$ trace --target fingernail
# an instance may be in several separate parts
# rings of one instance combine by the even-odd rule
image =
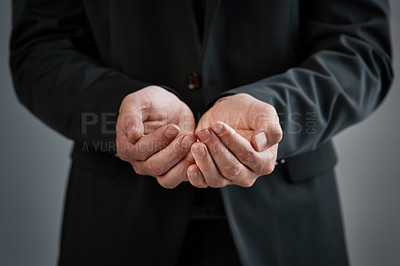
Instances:
[[[200,140],[201,141],[203,142],[209,140],[211,137],[211,135],[208,129],[206,128],[202,130],[197,133],[197,135]]]
[[[194,179],[199,177],[199,173],[196,171],[190,172],[188,171],[187,175],[189,176],[187,177]]]
[[[211,128],[218,136],[222,136],[224,133],[224,127],[220,124],[215,124],[217,125],[213,125]]]
[[[182,139],[181,144],[181,146],[184,148],[189,148],[195,141],[196,140],[192,137],[190,136],[186,136]]]
[[[204,148],[202,146],[200,149],[192,150],[193,156],[198,159],[202,159],[204,158],[206,153]]]
[[[179,134],[179,130],[176,127],[171,126],[167,127],[167,128],[164,133],[165,136],[170,139],[171,138],[173,138]]]
[[[257,147],[259,152],[263,150],[267,147],[267,142],[268,144],[266,134],[264,132],[260,132],[262,133],[257,134],[255,138]]]

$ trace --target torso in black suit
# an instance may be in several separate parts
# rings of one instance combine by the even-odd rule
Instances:
[[[374,110],[386,94],[392,78],[390,63],[390,46],[388,30],[388,6],[386,1],[358,0],[267,0],[263,1],[215,0],[205,6],[204,30],[199,30],[192,1],[113,1],[99,0],[41,1],[15,0],[10,64],[18,97],[33,113],[51,127],[76,142],[72,155],[73,161],[66,198],[61,247],[60,265],[175,265],[190,215],[195,188],[184,184],[170,191],[160,187],[153,177],[136,175],[131,166],[115,157],[115,134],[109,131],[114,125],[99,122],[84,128],[81,121],[84,114],[115,120],[121,100],[128,94],[151,84],[164,86],[178,95],[188,104],[197,118],[219,97],[242,92],[273,105],[279,114],[284,134],[278,153],[279,164],[271,175],[262,177],[250,189],[232,186],[220,190],[233,237],[243,265],[347,265],[340,211],[333,169],[336,159],[330,139],[342,129],[363,119]],[[202,84],[194,90],[187,82],[194,82],[191,73],[197,73]]]

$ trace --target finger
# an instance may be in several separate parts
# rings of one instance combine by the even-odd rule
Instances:
[[[193,164],[189,166],[187,170],[187,174],[189,182],[194,186],[198,188],[206,188],[208,187],[202,174],[200,170],[196,164]]]
[[[193,156],[195,160],[197,165],[201,172],[207,185],[214,188],[218,188],[223,187],[231,183],[230,181],[222,176],[214,162],[211,157],[205,144],[201,142],[197,142],[192,145],[191,150]]]
[[[154,176],[154,177],[163,175],[168,171],[182,159],[190,150],[191,145],[196,141],[195,135],[188,134],[177,136],[167,147],[166,147],[153,155],[145,161],[136,161],[132,163],[135,170],[138,174]]]
[[[185,158],[186,158],[186,160],[190,162],[189,166],[186,168],[189,168],[190,166],[191,165],[195,164],[195,161],[193,156],[191,152],[189,151],[191,150],[189,150]],[[189,181],[188,178],[187,173],[187,169],[186,170],[186,176],[184,180],[185,181]]]
[[[270,169],[266,169],[266,158],[267,153],[257,152],[253,147],[250,142],[243,137],[228,125],[222,122],[218,122],[214,125],[210,127],[212,130],[239,161],[246,166],[256,173],[260,174],[264,174]]]
[[[257,176],[258,175],[254,173],[237,159],[212,130],[205,128],[197,133],[199,140],[203,142],[207,147],[210,154],[218,169],[222,176],[231,181],[235,184],[242,186],[248,187],[252,186]]]
[[[170,189],[174,188],[180,184],[182,182],[187,181],[187,170],[194,162],[194,158],[192,157],[190,152],[188,152],[186,156],[177,164],[170,169],[169,171],[162,175],[156,177],[158,182],[162,187]]]
[[[131,113],[123,113],[118,117],[117,126],[127,138],[129,142],[134,143],[139,139],[142,137],[144,131],[143,122],[141,116]]]
[[[267,115],[260,115],[255,118],[255,131],[252,137],[251,142],[254,148],[258,151],[263,151],[267,149],[280,142],[282,138],[282,130],[280,125],[278,116],[276,115],[271,118],[271,114]]]
[[[178,134],[179,134],[180,130],[178,126],[173,124],[169,124],[162,127],[158,129],[151,134],[142,136],[136,143],[132,146],[131,155],[132,160],[136,160],[145,161],[150,157],[170,144]]]
[[[168,124],[167,123],[166,121],[144,121],[143,125],[144,127],[144,134],[147,135]]]
[[[127,139],[127,138],[121,130],[117,126],[116,131],[116,139],[117,155],[121,160],[129,162],[132,160],[131,155],[132,148],[133,144],[130,143]]]

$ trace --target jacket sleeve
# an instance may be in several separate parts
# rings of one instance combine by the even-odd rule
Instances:
[[[96,48],[80,1],[75,0],[65,1],[43,0],[13,0],[13,27],[10,45],[10,64],[14,85],[18,98],[29,110],[46,124],[67,137],[79,142],[84,142],[93,147],[107,147],[113,153],[116,147],[112,144],[115,140],[115,123],[121,101],[127,95],[150,84],[146,82],[134,80],[114,69],[104,66],[99,62]]]
[[[389,9],[387,1],[381,0],[318,0],[314,1],[302,1],[303,31],[300,38],[307,49],[305,60],[297,66],[290,68],[286,72],[269,77],[250,84],[228,90],[218,97],[239,93],[247,93],[260,100],[268,103],[276,108],[284,134],[278,150],[278,158],[290,157],[314,150],[322,144],[328,141],[336,134],[345,128],[360,121],[367,116],[380,104],[387,92],[392,81],[391,58],[391,52],[388,23]]]

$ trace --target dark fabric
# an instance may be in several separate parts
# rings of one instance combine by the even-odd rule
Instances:
[[[205,219],[207,220],[200,219],[190,220],[187,230],[186,229],[185,236],[179,256],[177,266],[220,266],[224,265],[235,266],[240,266],[241,262],[235,247],[228,224],[226,219]]]
[[[225,94],[244,92],[273,105],[280,115],[285,136],[279,146],[279,157],[284,158],[312,151],[343,129],[363,119],[375,109],[387,93],[392,77],[390,62],[390,42],[388,28],[388,1],[356,0],[297,1],[287,0],[251,1],[212,1],[213,16],[206,16],[207,39],[203,46],[199,42],[196,20],[193,15],[191,1],[96,1],[90,0],[52,1],[14,0],[13,5],[14,12],[10,62],[16,91],[19,98],[33,113],[62,134],[79,142],[86,141],[90,144],[115,141],[115,134],[104,134],[100,122],[88,128],[86,132],[82,131],[82,113],[117,113],[122,97],[149,84],[162,84],[175,90],[190,107],[197,116],[210,101]],[[194,91],[187,88],[186,77],[191,72],[201,73],[203,89]],[[315,124],[314,133],[306,132],[308,115],[313,115]]]
[[[204,39],[205,31],[205,22],[206,14],[207,0],[192,0],[193,10],[193,11],[197,26],[199,38],[200,43],[203,43]]]
[[[221,195],[220,189],[207,188],[205,189],[201,189],[195,190],[191,214],[192,219],[216,219],[225,218],[225,213]]]
[[[290,157],[285,160],[286,167],[288,171],[288,176],[293,182],[297,182],[306,180],[312,178],[321,174],[332,168],[336,165],[337,161],[336,155],[333,146],[332,142],[327,142],[319,147],[315,150],[311,152],[306,153],[299,156]]]
[[[175,265],[190,215],[190,207],[192,203],[193,187],[182,185],[173,190],[167,190],[158,185],[154,178],[147,176],[136,176],[129,164],[124,164],[114,168],[107,173],[98,173],[98,169],[87,163],[93,158],[86,157],[81,163],[73,163],[71,170],[65,202],[59,264],[64,266],[77,265],[117,265]],[[112,160],[120,160],[116,158],[108,158]],[[111,171],[115,171],[112,175]]]
[[[279,166],[272,175],[261,177],[250,190],[233,186],[221,190],[226,213],[243,265],[347,265],[339,205],[332,169],[337,160],[330,142],[335,134],[367,117],[383,101],[392,79],[387,1],[363,0],[270,0],[266,1],[222,0],[209,1],[205,8],[204,37],[201,41],[191,1],[135,1],[73,0],[67,1],[39,0],[13,0],[13,27],[10,46],[10,65],[16,92],[20,101],[42,121],[76,143],[65,205],[60,257],[60,265],[175,265],[190,215],[195,189],[186,183],[173,190],[162,189],[153,178],[135,174],[130,165],[115,158],[115,132],[111,130],[116,119],[121,101],[125,96],[150,84],[158,84],[170,89],[189,105],[197,119],[219,97],[237,93],[247,93],[274,106],[279,114],[284,135],[278,151],[279,159],[285,158],[288,163]],[[201,87],[194,91],[187,86],[187,75],[196,72],[201,79]],[[82,121],[87,115],[98,118],[97,123],[84,127]]]
[[[234,187],[228,189],[222,188],[224,200],[230,203],[226,208],[227,215],[234,237],[239,255],[244,265],[254,266],[275,265],[283,265],[308,266],[312,265],[327,266],[348,265],[340,207],[334,173],[331,169],[315,177],[301,182],[293,182],[288,176],[286,167],[277,167],[273,174],[260,178],[255,185],[249,189]]]

